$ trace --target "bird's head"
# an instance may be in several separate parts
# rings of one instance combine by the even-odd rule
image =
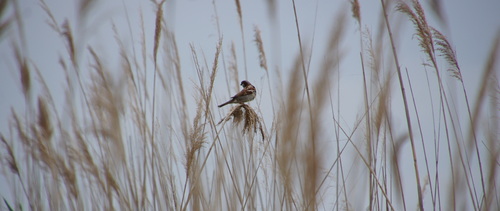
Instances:
[[[243,80],[240,85],[244,88],[248,86],[249,85],[251,85],[251,83],[245,80]]]

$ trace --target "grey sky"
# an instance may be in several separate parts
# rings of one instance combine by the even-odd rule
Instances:
[[[154,29],[155,7],[151,1],[124,0],[120,1],[98,1],[85,21],[78,24],[75,1],[45,0],[60,27],[66,18],[71,25],[76,40],[81,66],[86,68],[90,63],[87,47],[91,46],[105,59],[110,71],[120,71],[120,56],[113,28],[114,23],[118,37],[129,51],[134,47],[138,53],[141,49],[141,27],[144,27],[148,54],[148,69],[152,72],[152,50]],[[352,128],[362,108],[362,78],[359,54],[359,32],[356,21],[351,17],[349,1],[320,0],[316,1],[297,0],[297,10],[302,39],[307,55],[311,54],[310,81],[316,79],[330,31],[339,12],[344,11],[347,17],[344,41],[340,45],[344,57],[338,68],[341,85],[332,83],[332,90],[339,88],[341,103],[333,103],[341,109],[341,118],[346,128]],[[265,0],[255,1],[241,1],[244,25],[248,78],[259,90],[257,100],[250,104],[259,105],[267,126],[271,125],[273,119],[268,89],[277,89],[278,83],[268,86],[266,73],[259,65],[259,58],[254,39],[254,25],[261,30],[271,78],[276,79],[275,70],[280,69],[285,87],[299,49],[291,1],[277,1],[277,24],[273,24]],[[430,23],[448,37],[456,49],[464,80],[472,99],[481,83],[480,78],[494,38],[500,30],[500,0],[464,1],[442,0],[446,26],[439,22],[428,7],[427,1],[422,1]],[[195,113],[194,84],[197,80],[192,59],[190,44],[205,57],[210,67],[219,37],[212,0],[185,0],[180,1],[167,1],[164,12],[168,27],[175,34],[180,54],[183,77],[187,91],[188,108],[190,115]],[[58,62],[60,56],[68,58],[64,39],[47,25],[48,17],[37,0],[17,0],[23,23],[26,46],[20,46],[30,62],[39,68],[59,104],[63,104],[65,81],[64,74]],[[9,134],[10,108],[22,113],[24,109],[18,70],[15,62],[12,43],[19,43],[19,32],[15,23],[9,32],[0,39],[0,100],[0,130],[1,134]],[[417,99],[428,100],[428,92],[423,64],[425,57],[418,46],[413,27],[407,17],[390,9],[391,23],[397,30],[397,47],[403,69],[408,67]],[[231,42],[235,44],[238,56],[239,80],[245,79],[242,39],[234,0],[215,0],[223,43],[224,59],[229,59]],[[360,1],[363,24],[375,37],[381,10],[379,1]],[[237,91],[234,86],[228,91],[223,65],[219,65],[212,107],[225,101]],[[399,90],[394,90],[394,115],[401,131],[405,128]],[[459,86],[447,73],[443,73],[451,90]],[[430,121],[430,113],[425,115],[423,121]],[[0,186],[4,187],[4,178],[0,175]],[[3,189],[0,193],[4,196],[11,194]],[[325,137],[334,132],[325,129]],[[416,206],[416,201],[411,201],[410,209]],[[441,70],[447,69],[443,61]],[[457,101],[462,103],[462,98],[457,96]],[[159,100],[159,106],[167,100]],[[144,23],[140,23],[142,14]],[[35,90],[33,97],[39,94]],[[36,80],[34,73],[31,80]],[[392,83],[397,86],[395,78]],[[11,9],[7,14],[13,14]],[[223,116],[224,110],[219,110]],[[459,102],[461,109],[465,109]]]

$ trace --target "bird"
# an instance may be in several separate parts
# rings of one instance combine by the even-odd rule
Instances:
[[[232,99],[220,105],[218,105],[219,108],[224,106],[228,104],[237,103],[244,104],[242,103],[248,102],[252,100],[256,97],[256,89],[251,83],[246,80],[243,80],[240,85],[244,88],[242,90],[232,97]]]

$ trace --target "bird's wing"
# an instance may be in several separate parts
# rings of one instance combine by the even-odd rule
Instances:
[[[232,99],[239,97],[247,95],[251,95],[251,94],[255,93],[256,90],[255,89],[253,86],[250,85],[248,86],[247,87],[243,89],[231,98],[234,98]]]

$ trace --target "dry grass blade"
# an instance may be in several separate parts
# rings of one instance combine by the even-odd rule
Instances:
[[[416,34],[419,41],[419,45],[428,56],[430,61],[434,61],[434,52],[431,32],[426,20],[424,11],[420,4],[417,0],[413,0],[413,5],[414,11],[404,2],[398,2],[396,9],[401,12],[407,15],[413,23],[416,29]]]
[[[79,194],[76,174],[74,166],[68,166],[65,162],[63,158],[61,156],[57,155],[58,156],[54,156],[54,162],[58,169],[59,173],[63,178],[67,188],[69,188],[69,190],[74,199],[78,198]]]
[[[274,20],[276,18],[277,14],[276,10],[277,6],[276,7],[277,3],[277,0],[267,0],[268,10],[270,17]]]
[[[393,142],[391,148],[390,161],[393,167],[391,172],[394,178],[398,178],[396,182],[394,182],[396,191],[401,197],[403,204],[406,204],[404,196],[402,178],[401,172],[402,172],[399,162],[400,160],[401,162],[401,156],[403,156],[402,148],[405,143],[406,140],[408,140],[408,138],[405,134],[405,136],[401,136],[396,138]],[[403,206],[406,207],[406,205]]]
[[[303,187],[305,196],[303,197],[307,202],[305,210],[306,209],[318,210],[318,191],[320,182],[319,182],[322,159],[322,143],[316,141],[321,134],[320,124],[321,125],[323,108],[328,98],[329,85],[332,81],[331,77],[336,70],[335,67],[339,64],[341,56],[339,52],[340,45],[345,31],[346,16],[344,12],[340,12],[335,19],[337,20],[331,29],[328,42],[328,47],[323,54],[326,57],[322,63],[318,77],[314,82],[314,86],[312,88],[314,94],[313,97],[312,109],[310,112],[310,123],[308,131],[309,135],[308,138],[309,142],[305,150],[304,166],[307,167],[303,178],[309,178],[304,181]]]
[[[500,127],[500,88],[499,79],[495,78],[490,84],[489,90],[490,90],[491,101],[490,102],[490,112],[492,115],[490,120],[491,128],[488,133],[488,147],[490,152],[489,157],[490,164],[489,165],[489,171],[488,180],[489,184],[486,196],[485,203],[485,210],[493,210],[495,203],[496,194],[497,190],[496,185],[494,185],[498,183],[498,169],[500,166],[500,147],[498,144],[500,140],[500,131],[496,130]]]
[[[239,82],[238,73],[238,65],[236,51],[234,42],[231,42],[231,47],[230,51],[231,53],[231,57],[229,61],[229,69],[230,79],[234,84],[234,88],[237,89],[238,89],[240,81]]]
[[[382,88],[381,86],[380,95],[378,99],[378,103],[374,119],[375,119],[374,123],[375,129],[376,134],[379,134],[381,132],[383,121],[384,123],[385,118],[387,118],[388,111],[388,107],[390,100],[389,101],[390,95],[390,80],[388,75],[385,83],[384,81]]]
[[[359,1],[357,0],[352,0],[351,3],[351,7],[352,15],[358,22],[359,23],[361,22],[360,7]]]
[[[450,30],[431,27],[442,15],[443,0],[380,0],[379,11],[366,13],[360,9],[361,0],[350,0],[342,4],[321,4],[304,6],[303,2],[293,0],[287,4],[276,0],[257,2],[234,0],[229,5],[233,10],[221,17],[217,10],[217,6],[228,7],[215,0],[204,3],[213,5],[212,18],[216,26],[201,27],[192,25],[199,33],[176,40],[181,31],[176,19],[169,20],[169,15],[193,8],[188,5],[172,5],[165,0],[144,2],[124,3],[119,13],[107,13],[98,0],[77,0],[72,3],[74,14],[64,18],[48,0],[35,0],[37,8],[32,8],[18,0],[0,0],[0,41],[8,40],[4,68],[6,81],[13,74],[18,97],[5,98],[0,107],[12,104],[11,114],[7,109],[6,126],[0,133],[0,167],[4,198],[0,209],[61,210],[401,210],[413,207],[440,210],[498,210],[499,147],[500,89],[498,83],[499,34],[490,52],[480,52],[485,61],[478,81],[482,82],[469,103],[464,83],[478,84],[461,74],[460,68],[472,65],[459,60],[453,41],[446,31],[456,31],[456,26],[439,25]],[[229,96],[237,91],[242,78],[259,81],[262,112],[252,103],[234,104],[218,110],[213,103],[218,88],[226,88]],[[27,9],[46,19],[44,29],[55,37],[37,37],[43,40],[59,39],[62,49],[44,49],[47,55],[59,54],[41,64],[32,42],[34,19],[25,17]],[[426,68],[431,65],[432,71],[420,71],[402,80],[401,68],[405,66],[399,56],[411,56],[422,54]],[[254,15],[250,8],[268,9],[267,21],[252,25],[243,21],[243,12]],[[411,28],[410,35],[418,49],[408,53],[407,42],[398,42],[406,32],[402,27]],[[411,84],[424,73],[428,89],[414,93]],[[441,80],[440,74],[449,74],[458,79],[464,94],[446,88],[456,86],[456,80]],[[245,44],[253,44],[252,64],[247,66]],[[45,64],[56,65],[62,75],[53,78]],[[344,39],[351,26],[360,34],[360,39]],[[89,21],[97,21],[101,27],[88,37]],[[233,20],[238,33],[219,24]],[[216,49],[206,49],[206,40],[214,42]],[[347,72],[359,66],[364,74]],[[294,13],[281,21],[280,12]],[[186,80],[199,80],[187,87],[182,82]],[[145,10],[153,14],[150,20],[142,16]],[[436,73],[437,80],[429,79],[428,72]],[[359,56],[361,62],[345,62]],[[97,44],[114,38],[115,43]],[[115,14],[124,19],[115,24]],[[437,69],[443,65],[449,70],[442,72]],[[440,12],[424,11],[423,6]],[[416,146],[416,139],[422,139],[422,145]],[[258,68],[247,74],[249,66]],[[402,93],[394,93],[395,84]],[[468,49],[463,56],[475,53]],[[0,94],[13,94],[3,89]],[[325,17],[324,10],[332,11]]]
[[[40,3],[41,7],[44,11],[49,17],[50,20],[47,20],[46,23],[55,31],[60,34],[62,34],[61,29],[60,29],[54,16],[50,9],[44,0],[40,0]]]
[[[188,178],[191,174],[192,176],[191,168],[195,159],[195,154],[202,146],[205,141],[206,135],[206,134],[203,129],[204,124],[202,122],[202,117],[203,109],[204,107],[202,98],[198,98],[200,99],[197,102],[197,106],[196,115],[193,120],[193,126],[190,133],[189,139],[190,139],[188,143],[187,142],[188,148],[186,154],[186,174]],[[200,89],[198,89],[200,95],[202,94]]]
[[[268,87],[272,87],[271,84],[271,80],[267,64],[266,53],[265,55],[263,40],[262,42],[261,32],[259,28],[255,25],[254,26],[255,35],[255,40],[259,54],[259,60],[261,69],[262,68],[266,71]],[[275,108],[274,101],[275,100],[271,100],[271,104],[273,112],[274,114],[275,112]],[[272,89],[268,88],[269,92],[271,99],[274,99],[273,93]]]
[[[4,137],[3,135],[0,135],[0,139],[3,144],[4,144],[7,151],[8,156],[6,158],[9,167],[13,173],[19,175],[19,168],[18,163],[14,154],[14,152],[11,145],[10,145]],[[1,160],[1,156],[0,158]]]
[[[471,151],[475,148],[479,166],[482,191],[486,194],[486,189],[487,185],[484,179],[485,177],[483,173],[483,164],[481,160],[481,155],[479,150],[478,139],[476,136],[476,131],[480,124],[479,121],[481,118],[480,111],[482,110],[482,106],[486,98],[488,89],[488,84],[493,83],[492,78],[494,75],[495,70],[498,70],[497,65],[498,56],[500,52],[500,31],[498,31],[492,45],[492,47],[488,54],[489,56],[484,69],[483,75],[481,80],[483,83],[480,87],[475,101],[476,105],[471,115],[469,107],[469,116],[471,123],[469,135],[468,139],[469,141],[467,146]],[[467,102],[467,107],[469,104]],[[465,87],[464,92],[465,94]],[[466,99],[467,101],[467,94]]]
[[[14,211],[14,209],[12,207],[4,197],[3,200],[9,211]]]
[[[162,6],[165,1],[166,0],[162,0],[157,6],[157,9],[155,23],[154,45],[154,51],[153,49],[155,63],[156,65],[157,54],[159,46],[159,40],[161,35],[162,27],[163,13]]]
[[[88,48],[95,63],[91,65],[95,71],[91,73],[92,84],[90,86],[90,104],[92,109],[95,113],[95,121],[93,129],[98,139],[105,140],[105,142],[101,142],[102,146],[109,154],[113,158],[107,161],[113,161],[114,166],[124,163],[126,156],[124,142],[122,135],[122,116],[124,113],[125,109],[123,85],[122,80],[114,80],[114,78],[102,63],[100,58],[92,48]]]
[[[80,19],[84,19],[85,18],[92,7],[96,2],[96,0],[79,0],[78,13]]]
[[[189,147],[187,152],[186,155],[186,174],[189,179],[191,174],[192,176],[193,174],[192,169],[194,160],[196,160],[196,154],[202,147],[205,142],[204,139],[204,134],[200,134],[199,133],[200,137],[197,137],[192,143],[191,141],[191,146]]]
[[[241,5],[239,0],[235,0],[236,7],[240,23],[240,26],[243,26],[242,19],[242,14]]]
[[[430,7],[432,11],[438,18],[442,23],[446,23],[445,15],[443,10],[443,6],[442,0],[428,0]]]
[[[110,187],[119,194],[120,188],[115,178],[112,174],[109,168],[105,168],[105,177],[106,181],[109,186]]]
[[[243,52],[243,56],[245,72],[245,78],[248,78],[248,73],[246,55],[246,50],[245,37],[243,21],[242,12],[240,1],[241,0],[235,0],[237,12],[238,13],[239,21],[241,36]]]
[[[184,136],[188,138],[188,130],[187,121],[185,121],[188,117],[186,98],[183,82],[181,68],[181,60],[179,55],[179,51],[176,40],[175,35],[173,32],[167,32],[166,34],[169,41],[169,51],[167,51],[167,55],[168,55],[170,60],[173,64],[176,76],[177,81],[176,82],[178,86],[179,94],[181,98],[181,114],[182,131]]]
[[[227,113],[225,117],[218,122],[217,125],[219,125],[222,123],[226,122],[232,118],[233,118],[233,124],[238,124],[242,121],[244,121],[243,130],[243,135],[247,132],[251,132],[253,130],[254,133],[256,133],[258,128],[260,132],[263,139],[264,140],[265,139],[265,135],[263,130],[261,121],[258,115],[253,108],[246,104],[239,104],[231,109],[230,112]]]
[[[82,135],[80,131],[75,130],[73,131],[76,136],[78,149],[78,153],[80,160],[80,164],[82,165],[82,169],[86,172],[90,173],[91,177],[92,176],[99,181],[99,184],[103,184],[99,177],[99,169],[97,165],[96,165],[92,156],[89,150],[89,148],[87,142]]]
[[[0,17],[3,16],[4,12],[5,12],[8,5],[9,1],[5,0],[0,0]]]
[[[45,101],[42,97],[38,97],[38,108],[39,112],[38,119],[38,125],[41,130],[41,134],[44,140],[48,140],[52,137],[53,131],[52,122],[51,124],[50,115]]]
[[[244,124],[243,133],[248,132],[249,132],[253,129],[254,132],[257,132],[257,123],[259,123],[259,118],[255,111],[249,106],[245,104],[241,105],[243,106],[241,107],[245,109],[244,121],[245,120]]]
[[[231,108],[230,112],[227,113],[225,117],[220,120],[217,124],[218,125],[222,124],[222,123],[227,121],[233,118],[233,123],[240,123],[243,118],[243,111],[241,109],[237,109],[239,108],[238,106]]]
[[[437,48],[437,49],[445,59],[451,66],[452,67],[448,70],[453,74],[451,75],[461,81],[462,81],[462,78],[460,68],[456,57],[456,53],[451,44],[445,36],[435,28],[431,28],[435,39],[434,40],[436,44]]]
[[[31,90],[31,75],[30,70],[28,64],[26,60],[21,54],[19,47],[15,47],[14,50],[15,55],[20,74],[20,79],[22,87],[23,94],[27,97],[28,97]]]
[[[263,42],[261,36],[261,32],[257,26],[254,26],[255,36],[255,42],[256,42],[259,54],[260,67],[267,71],[268,71],[266,56],[263,45]]]
[[[482,102],[486,99],[487,93],[487,82],[489,82],[496,68],[497,64],[498,57],[500,53],[500,31],[499,31],[492,45],[492,49],[490,50],[488,59],[485,65],[483,76],[481,81],[485,82],[480,88],[475,101],[477,104],[474,110],[472,117],[473,121],[471,129],[472,130],[479,125],[480,114]],[[473,141],[472,137],[468,138],[471,140],[469,144],[469,148],[472,148]]]
[[[125,149],[122,134],[121,118],[124,111],[123,94],[121,85],[122,83],[112,80],[113,77],[103,69],[96,69],[97,74],[92,76],[94,84],[91,86],[90,101],[93,109],[96,113],[96,120],[99,120],[95,123],[96,127],[95,134],[99,134],[100,138],[104,138],[104,140],[108,140],[111,142],[102,143],[104,148],[111,150],[110,155],[119,160],[116,161],[125,162]],[[111,146],[107,144],[112,144]]]
[[[301,33],[299,25],[299,22],[295,0],[292,0],[293,9],[295,22],[295,25],[299,47],[300,56],[302,69],[302,73],[305,86],[305,91],[307,98],[307,102],[308,104],[310,121],[311,123],[313,122],[312,117],[312,112],[313,114],[311,100],[310,88],[308,80],[308,75],[306,70],[306,66],[304,50],[303,49],[304,47],[302,43]],[[314,139],[311,141],[315,142],[314,137],[311,137]]]
[[[206,85],[205,76],[203,69],[199,63],[197,53],[193,45],[190,45],[192,56],[199,82],[199,84],[196,89],[200,96],[197,99],[197,111],[193,123],[194,127],[191,132],[189,142],[187,142],[186,157],[186,180],[183,187],[183,192],[181,202],[181,210],[185,210],[190,205],[192,210],[199,210],[205,197],[203,193],[203,185],[199,182],[201,178],[201,172],[212,149],[213,143],[209,150],[201,167],[197,161],[197,154],[203,145],[206,133],[205,128],[207,122],[213,123],[210,107],[211,98],[216,74],[218,69],[219,61],[219,55],[221,54],[222,44],[222,38],[220,38],[218,43],[217,43],[215,55],[209,77],[208,85]],[[190,187],[187,188],[188,182]],[[208,65],[205,66],[208,70]],[[187,192],[187,199],[185,197]]]
[[[156,181],[157,171],[155,163],[157,159],[157,153],[155,144],[156,134],[157,136],[156,125],[156,101],[157,96],[156,93],[156,80],[158,72],[157,53],[158,53],[160,34],[161,36],[162,27],[163,13],[162,6],[165,1],[166,0],[162,0],[157,6],[156,16],[155,23],[154,46],[153,53],[154,66],[153,81],[152,102],[151,109],[151,135],[150,146],[151,152],[149,161],[150,161],[152,188],[153,194],[152,192],[153,200],[152,198],[153,209],[156,210],[157,208],[157,199],[158,195],[157,186],[157,179]],[[146,156],[144,156],[144,163],[146,163]],[[145,187],[144,187],[143,191],[145,191]],[[144,196],[143,200],[146,198]],[[145,179],[142,181],[145,182]]]
[[[5,18],[3,17],[6,10],[8,6],[9,1],[7,0],[0,0],[0,38],[4,35],[10,25],[10,24],[13,19],[9,17],[7,18]]]
[[[301,56],[299,53],[294,61],[293,69],[288,83],[289,85],[286,90],[289,92],[283,94],[287,100],[279,113],[280,115],[278,118],[277,126],[279,133],[276,137],[276,163],[278,171],[278,175],[281,180],[283,191],[283,203],[286,208],[292,209],[295,205],[295,201],[293,197],[294,191],[293,183],[295,175],[290,169],[295,157],[299,153],[297,148],[298,142],[296,135],[299,129],[301,121],[299,113],[302,105],[300,97],[297,93],[301,93],[303,89],[303,80],[301,80],[301,74],[302,61]]]
[[[76,54],[75,49],[74,40],[69,22],[67,21],[69,20],[65,20],[62,27],[63,29],[61,33],[65,37],[67,44],[69,55],[73,65],[76,66],[77,63],[76,58]]]
[[[191,144],[193,145],[189,147],[186,154],[186,174],[188,179],[191,174],[191,168],[195,155],[196,152],[201,148],[202,144],[202,142],[198,141],[196,141]]]
[[[26,128],[25,127],[24,123],[23,125],[19,117],[15,111],[14,112],[14,108],[11,108],[11,114],[14,121],[13,126],[22,144],[23,144],[27,147],[30,148],[32,144],[32,139],[27,133],[24,128]]]
[[[381,0],[382,9],[386,26],[388,32],[397,73],[400,87],[405,110],[405,114],[412,152],[415,173],[416,187],[416,191],[418,195],[418,205],[421,210],[424,210],[423,198],[422,193],[422,189],[418,167],[417,158],[417,154],[415,148],[415,144],[409,110],[408,102],[405,91],[404,84],[402,77],[401,68],[396,51],[394,40],[390,24],[389,23],[387,10],[383,0]],[[400,2],[397,7],[398,10],[408,15],[416,27],[420,38],[421,44],[424,49],[429,48],[429,44],[432,45],[431,41],[426,39],[431,37],[426,36],[426,28],[423,26],[427,23],[420,23],[419,19],[416,16],[411,10],[404,2]],[[428,55],[435,65],[435,61],[432,49],[428,49]]]
[[[209,105],[210,105],[213,88],[216,74],[218,69],[218,64],[219,56],[221,52],[222,46],[222,38],[220,38],[216,48],[216,50],[212,67],[212,71],[211,71],[209,84],[208,91],[206,94],[205,92],[206,111],[206,118],[208,118],[209,109]]]
[[[10,20],[6,20],[4,21],[0,20],[0,38],[2,38],[2,37],[8,29],[8,28],[10,24]],[[0,16],[1,18],[1,13]],[[3,0],[5,1],[7,0]]]

